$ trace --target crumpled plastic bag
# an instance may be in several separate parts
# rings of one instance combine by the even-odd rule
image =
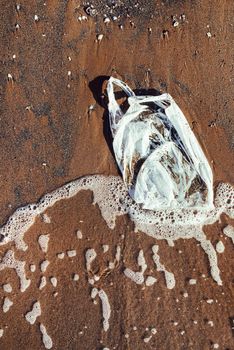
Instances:
[[[170,95],[166,93],[159,96],[138,96],[124,83],[118,79],[111,77],[107,85],[108,105],[110,126],[113,137],[113,147],[116,160],[130,195],[143,209],[156,210],[166,208],[213,207],[213,177],[211,168],[183,113]],[[125,113],[115,99],[114,85],[120,87],[128,97],[127,101],[129,106]]]

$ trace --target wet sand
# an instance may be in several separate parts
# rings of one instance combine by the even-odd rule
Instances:
[[[1,117],[0,140],[1,188],[0,203],[1,225],[20,206],[36,201],[43,195],[80,176],[90,174],[118,175],[118,171],[111,148],[111,138],[108,126],[103,84],[110,75],[121,78],[136,90],[150,89],[152,93],[169,92],[184,112],[212,166],[216,185],[219,181],[233,183],[233,104],[232,90],[233,80],[233,25],[232,21],[233,5],[230,1],[164,1],[164,5],[159,1],[145,1],[144,10],[131,13],[130,17],[120,16],[119,20],[104,24],[104,14],[100,8],[97,16],[88,16],[78,1],[52,1],[22,2],[18,11],[13,1],[3,1],[0,25],[0,53],[1,61],[0,84],[0,109]],[[43,323],[53,341],[53,349],[154,349],[214,349],[217,343],[220,349],[232,349],[233,305],[232,241],[222,234],[222,230],[231,220],[223,216],[221,222],[206,228],[207,236],[214,245],[220,240],[225,244],[225,252],[218,257],[223,283],[221,288],[211,279],[206,256],[195,240],[178,240],[172,248],[164,241],[156,241],[142,233],[135,233],[132,222],[126,217],[120,217],[114,230],[108,229],[97,206],[93,206],[91,193],[83,192],[71,199],[58,203],[47,211],[52,223],[46,224],[40,217],[24,237],[29,247],[27,252],[17,251],[12,243],[0,248],[0,257],[11,248],[19,260],[26,261],[26,273],[32,284],[24,293],[20,293],[18,278],[11,269],[1,271],[1,284],[11,283],[14,292],[6,294],[0,286],[1,301],[7,295],[14,303],[8,312],[0,315],[0,329],[4,330],[0,343],[0,349],[44,349],[38,323]],[[98,275],[104,271],[109,261],[113,261],[116,246],[121,246],[121,261],[110,274],[104,274],[96,285],[107,293],[111,307],[110,327],[107,333],[103,331],[100,299],[95,306],[90,295],[91,288],[85,266],[85,250],[92,247],[98,252],[93,268]],[[146,274],[158,279],[152,287],[137,285],[123,275],[125,266],[137,270],[137,258],[139,249],[143,249],[148,267]],[[164,277],[153,265],[151,246],[158,243],[161,262],[175,275],[176,285],[172,291],[166,288]],[[36,300],[40,300],[42,314],[32,326],[24,318]],[[43,291],[38,289],[42,273],[39,267],[44,258],[51,262],[45,273],[48,281]],[[43,253],[37,241],[40,234],[50,234],[48,253]],[[59,260],[56,254],[75,248],[77,255]],[[49,280],[54,275],[58,280],[57,288],[53,287]],[[84,237],[78,240],[75,233],[80,228]],[[32,274],[28,264],[36,264],[36,271]],[[103,253],[102,244],[110,245],[108,252]],[[73,281],[73,273],[79,274],[79,281]],[[196,279],[196,285],[189,285],[189,279]],[[152,334],[149,343],[143,340]],[[156,328],[157,334],[151,333],[151,328]],[[179,24],[174,27],[175,19]]]

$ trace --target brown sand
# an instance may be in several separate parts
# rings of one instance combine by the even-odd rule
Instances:
[[[133,13],[130,17],[107,25],[103,23],[103,14],[79,22],[78,17],[86,14],[78,1],[33,1],[22,0],[20,11],[15,10],[15,1],[1,0],[0,41],[1,70],[0,75],[0,154],[1,174],[0,215],[2,224],[17,207],[37,200],[44,194],[73,179],[85,174],[119,174],[111,150],[107,119],[101,96],[103,82],[110,74],[120,77],[135,89],[147,88],[170,93],[185,113],[210,161],[214,172],[215,184],[220,181],[234,183],[233,170],[233,112],[234,108],[233,91],[233,2],[220,0],[170,1],[145,1],[146,11]],[[207,257],[194,240],[177,241],[173,249],[164,241],[157,242],[162,261],[170,271],[175,273],[176,287],[170,291],[166,288],[163,274],[156,272],[151,257],[151,247],[156,241],[142,233],[134,234],[132,222],[126,217],[121,217],[113,231],[108,229],[97,207],[92,206],[91,193],[81,193],[73,199],[59,203],[47,212],[53,221],[48,226],[39,219],[25,236],[30,249],[27,253],[17,252],[16,257],[27,261],[27,274],[33,281],[26,293],[20,293],[15,273],[11,269],[1,272],[1,283],[11,282],[14,291],[8,297],[15,303],[7,314],[0,314],[0,328],[5,330],[0,342],[0,349],[44,350],[38,323],[44,323],[53,341],[53,349],[108,349],[200,350],[213,349],[215,344],[219,344],[219,349],[234,349],[232,333],[234,311],[233,304],[233,265],[231,258],[233,251],[231,240],[220,237],[221,231],[229,219],[224,217],[222,222],[207,228],[207,235],[214,245],[220,238],[225,243],[225,254],[218,254],[223,286],[219,287],[210,276]],[[102,332],[101,306],[93,304],[85,270],[84,252],[88,248],[95,248],[98,254],[95,264],[97,271],[104,269],[107,262],[113,259],[117,243],[122,247],[122,261],[114,271],[100,280],[97,285],[108,293],[112,311],[109,332]],[[136,258],[140,248],[144,250],[149,272],[159,280],[154,286],[144,289],[127,279],[123,274],[124,265],[137,270]],[[49,249],[46,257],[51,263],[46,273],[47,277],[56,276],[59,281],[56,289],[49,283],[42,291],[38,290],[40,274],[38,266],[45,256],[38,247],[37,238],[41,233],[50,233]],[[42,314],[32,327],[23,316],[37,299],[41,302]],[[76,248],[77,257],[58,260],[55,253]],[[156,328],[157,332],[147,344],[142,339],[150,334],[150,328]],[[84,238],[78,242],[75,233],[78,228],[82,230]],[[31,262],[37,265],[36,273],[30,273],[28,266]],[[101,244],[108,244],[111,249],[103,256]],[[197,285],[191,286],[187,283],[190,278],[197,278]],[[72,280],[72,273],[78,273],[80,277],[78,283]],[[180,24],[174,28],[172,16],[176,16]],[[0,248],[1,256],[13,245]],[[104,34],[100,43],[96,39],[98,34]],[[0,288],[1,301],[6,293]],[[206,299],[214,299],[212,304],[207,304]],[[178,18],[185,13],[185,22]],[[36,13],[40,21],[33,21]],[[94,105],[94,110],[89,111],[89,105]],[[148,17],[152,10],[153,18]],[[18,22],[21,28],[14,27]],[[182,296],[186,291],[189,297]]]

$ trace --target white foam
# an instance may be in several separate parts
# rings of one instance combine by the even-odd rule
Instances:
[[[135,272],[132,270],[128,268],[127,267],[124,271],[125,276],[127,277],[137,284],[143,284],[144,282],[144,274],[143,276],[142,272]]]
[[[46,214],[42,214],[42,218],[45,224],[46,223],[48,224],[51,223],[51,218],[45,213]]]
[[[56,277],[52,277],[51,276],[50,281],[54,288],[55,287],[57,286],[57,278]]]
[[[150,286],[154,285],[157,281],[157,279],[156,278],[152,276],[149,276],[147,277],[145,282],[146,286]]]
[[[40,266],[41,272],[43,272],[44,273],[47,269],[48,265],[49,267],[50,262],[47,260],[45,260],[41,262]]]
[[[127,267],[124,271],[125,276],[127,277],[137,284],[143,284],[144,282],[144,272],[146,271],[147,267],[147,265],[144,256],[143,250],[140,250],[138,254],[137,261],[139,268],[140,266],[140,271],[135,272]]]
[[[36,265],[35,264],[31,264],[30,266],[30,270],[31,272],[35,272],[36,270]]]
[[[92,263],[95,259],[97,255],[95,250],[92,248],[89,249],[88,248],[85,254],[86,262],[86,267],[87,271],[91,271],[91,265]]]
[[[138,264],[141,269],[142,274],[144,274],[145,270],[146,272],[147,267],[146,260],[145,262],[144,254],[143,250],[140,250],[138,256],[137,260]]]
[[[120,262],[121,254],[121,247],[119,246],[117,246],[116,249],[115,259],[118,264]]]
[[[41,307],[40,302],[37,301],[33,304],[32,309],[30,312],[26,313],[25,318],[32,326],[36,321],[37,317],[39,317],[41,314]]]
[[[20,288],[21,292],[24,292],[29,286],[31,282],[31,280],[26,278],[25,269],[25,261],[20,261],[15,259],[14,254],[15,253],[11,250],[8,250],[5,255],[2,259],[0,263],[0,271],[6,268],[10,268],[15,269],[17,275],[18,275],[20,282]]]
[[[222,253],[224,252],[225,248],[225,247],[222,241],[218,241],[216,245],[216,251],[221,254]]]
[[[44,276],[42,276],[40,280],[39,289],[40,290],[41,290],[46,286],[47,280],[46,282],[46,277]]]
[[[76,235],[77,235],[77,239],[82,239],[83,237],[83,235],[81,230],[77,230]]]
[[[160,248],[156,245],[155,244],[152,248],[153,254],[153,259],[155,264],[157,268],[157,271],[161,271],[164,272],[166,283],[167,288],[169,289],[173,289],[175,286],[175,281],[174,274],[166,270],[165,266],[160,263],[160,258],[158,254],[158,248]]]
[[[102,303],[102,307],[103,323],[103,328],[106,333],[109,328],[109,321],[111,314],[111,308],[109,302],[108,296],[107,295],[103,289],[101,289],[98,294],[100,298]]]
[[[9,311],[9,310],[13,304],[13,302],[7,297],[5,297],[4,300],[2,308],[3,308],[3,312],[5,313]]]
[[[217,262],[217,255],[213,246],[206,236],[202,229],[203,225],[211,224],[217,221],[222,213],[225,213],[232,218],[234,218],[234,188],[228,184],[220,183],[217,188],[214,204],[214,209],[201,208],[171,209],[152,211],[148,210],[144,210],[131,199],[125,186],[120,177],[111,176],[107,177],[100,175],[93,175],[84,177],[73,181],[42,197],[37,204],[31,204],[16,210],[8,220],[5,225],[0,228],[0,237],[3,237],[0,245],[6,244],[14,240],[17,248],[25,250],[27,247],[23,240],[24,235],[33,224],[37,216],[43,214],[48,208],[53,206],[57,202],[61,200],[73,197],[81,190],[91,190],[93,193],[94,204],[98,204],[102,215],[108,226],[112,230],[115,226],[116,217],[127,213],[135,225],[135,231],[141,231],[157,239],[163,239],[173,241],[181,238],[185,239],[194,238],[198,241],[208,257],[213,278],[220,286],[222,283]]]
[[[99,296],[100,299],[102,304],[103,325],[103,328],[105,332],[107,332],[109,328],[109,321],[111,314],[111,309],[108,297],[104,290],[102,289],[98,290],[97,288],[93,288],[91,291],[91,298],[94,299],[97,297],[95,296]]]
[[[223,232],[227,237],[231,238],[231,239],[234,245],[234,227],[233,227],[230,225],[226,226],[223,230]]]
[[[190,285],[195,285],[197,283],[196,279],[190,279],[189,282]]]
[[[42,334],[42,340],[45,348],[47,349],[51,349],[53,347],[53,343],[51,337],[49,336],[45,327],[43,324],[40,324],[40,330]]]
[[[170,247],[174,247],[175,244],[174,244],[173,240],[168,239],[167,242]]]
[[[108,267],[111,271],[112,270],[119,264],[121,257],[121,248],[120,246],[116,246],[116,250],[115,257],[114,261],[110,261],[108,265]],[[104,249],[107,249],[108,252],[109,247],[108,245],[108,249],[106,248]],[[107,251],[104,251],[104,252],[105,253]]]
[[[48,250],[48,247],[50,235],[48,234],[46,235],[42,234],[44,235],[40,235],[38,239],[38,240],[39,245],[41,249],[45,254]]]
[[[97,288],[93,288],[91,291],[91,297],[92,299],[96,298],[96,297],[98,294],[98,289]]]
[[[76,250],[68,250],[67,253],[68,257],[70,257],[71,258],[76,256]]]
[[[105,245],[107,244],[103,245],[102,246],[104,254],[105,253],[109,250],[109,245]]]
[[[2,329],[0,329],[0,338],[3,336],[4,332],[4,330]]]
[[[4,284],[3,287],[4,292],[9,293],[13,292],[12,291],[12,287],[10,283],[6,283],[8,284]]]

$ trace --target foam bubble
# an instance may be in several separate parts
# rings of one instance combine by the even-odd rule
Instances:
[[[216,245],[216,251],[221,254],[222,253],[224,252],[225,248],[225,247],[222,241],[218,241]]]
[[[157,279],[152,276],[149,276],[147,277],[145,282],[146,286],[150,286],[154,285],[157,281]]]
[[[39,327],[42,334],[42,340],[45,348],[47,349],[51,349],[53,345],[53,343],[51,337],[49,336],[45,327],[43,324],[40,324],[40,327]]]
[[[103,323],[103,328],[106,333],[109,328],[109,321],[111,313],[111,309],[108,297],[104,290],[102,289],[101,289],[98,294],[100,298],[102,303],[102,307]]]
[[[55,287],[57,286],[57,278],[56,277],[52,277],[51,276],[50,281],[54,288]]]
[[[47,260],[45,260],[41,262],[40,267],[41,271],[44,273],[47,269],[48,265],[49,267],[50,262]]]
[[[102,244],[103,252],[106,253],[109,249],[109,245],[104,244],[103,246]]]
[[[143,284],[144,282],[144,276],[142,272],[135,272],[132,270],[128,268],[127,267],[124,271],[125,276],[127,277],[137,284]]]
[[[143,250],[140,250],[138,254],[137,261],[140,271],[135,272],[127,267],[124,271],[125,276],[127,277],[137,284],[143,284],[144,282],[144,274],[147,268],[147,265],[144,256]]]
[[[78,239],[82,239],[83,237],[82,231],[81,230],[77,230],[76,234]]]
[[[160,263],[160,258],[158,254],[158,249],[160,248],[156,245],[155,244],[152,248],[153,254],[153,259],[158,271],[160,271],[164,272],[165,279],[166,281],[166,285],[168,289],[173,289],[175,286],[175,281],[174,274],[166,270],[165,266],[164,265]]]
[[[71,258],[76,256],[76,250],[68,250],[67,253],[68,257],[70,257]]]
[[[229,225],[227,226],[223,229],[223,233],[228,237],[231,238],[231,239],[234,245],[234,228],[230,225]]]
[[[20,261],[15,259],[14,254],[15,253],[11,250],[8,250],[5,255],[2,259],[0,263],[0,271],[6,268],[10,268],[15,269],[17,275],[18,275],[20,282],[20,288],[21,292],[24,292],[29,286],[31,282],[31,280],[26,278],[25,269],[25,261]]]
[[[30,312],[26,313],[25,318],[32,326],[36,321],[37,317],[39,317],[41,314],[41,308],[40,301],[39,303],[38,301],[33,304],[32,309]]]
[[[111,314],[111,309],[108,297],[104,290],[102,289],[98,290],[96,287],[91,290],[91,298],[94,299],[95,299],[98,295],[100,299],[102,304],[103,325],[103,328],[105,332],[107,332],[109,328],[109,321]]]
[[[7,297],[5,297],[4,300],[2,308],[3,308],[3,312],[5,313],[9,311],[9,310],[13,304],[13,302]]]
[[[42,276],[40,280],[39,289],[40,290],[41,290],[46,286],[47,280],[46,282],[46,277],[44,276]]]
[[[30,266],[30,270],[31,272],[35,272],[36,270],[36,265],[35,264],[31,264]]]
[[[3,287],[4,292],[9,293],[13,292],[12,291],[12,287],[10,283],[6,283],[8,284],[4,284]]]
[[[42,218],[43,222],[48,224],[51,223],[51,218],[45,213],[46,214],[42,214]]]
[[[48,250],[49,239],[50,235],[48,234],[46,235],[40,235],[38,239],[38,242],[41,249],[45,254]]]
[[[120,262],[121,254],[121,247],[119,246],[117,246],[116,249],[115,259],[117,263]]]
[[[91,271],[91,265],[92,263],[95,259],[97,255],[95,250],[92,248],[89,249],[88,248],[85,254],[86,262],[86,267],[87,271]]]

